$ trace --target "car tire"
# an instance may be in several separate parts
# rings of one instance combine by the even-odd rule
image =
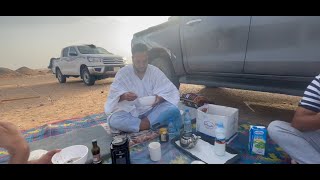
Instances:
[[[66,83],[66,76],[62,74],[62,73],[59,68],[58,70],[57,68],[56,72],[58,81],[60,82],[58,83]]]
[[[166,60],[162,58],[157,58],[149,63],[159,68],[167,77],[179,90],[180,84],[178,77],[174,74],[174,71],[172,63],[168,60]]]
[[[89,68],[83,68],[82,73],[83,82],[88,86],[90,86],[94,85],[96,80],[94,76],[91,75],[88,69]]]

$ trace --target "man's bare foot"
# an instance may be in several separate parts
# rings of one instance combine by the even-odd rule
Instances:
[[[150,122],[148,118],[146,117],[142,119],[140,125],[139,129],[140,127],[140,131],[146,130],[150,129]]]

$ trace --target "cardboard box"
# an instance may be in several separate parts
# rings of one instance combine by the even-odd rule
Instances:
[[[226,132],[226,140],[228,144],[237,134],[238,130],[238,124],[239,110],[235,108],[228,107],[210,104],[209,104],[202,106],[197,109],[197,116],[196,127],[197,131],[212,137],[215,137],[215,125],[217,121],[222,121]],[[203,112],[206,108],[207,112]]]

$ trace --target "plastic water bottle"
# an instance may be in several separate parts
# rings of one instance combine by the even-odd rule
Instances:
[[[218,122],[216,123],[215,136],[216,136],[215,139],[215,144],[214,146],[215,154],[219,156],[223,156],[225,155],[226,145],[226,141],[225,130],[222,122]]]
[[[190,133],[191,135],[192,131],[192,127],[191,118],[189,111],[189,109],[186,109],[184,115],[184,132],[186,133]]]
[[[181,110],[180,112],[180,116],[178,116],[175,122],[175,127],[177,131],[177,135],[180,135],[180,132],[182,128],[184,123],[183,119],[184,113],[185,112]]]
[[[168,127],[168,131],[170,135],[175,135],[176,131],[176,129],[174,125],[173,118],[170,118],[169,121]]]

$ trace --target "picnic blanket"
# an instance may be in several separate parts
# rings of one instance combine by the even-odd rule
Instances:
[[[111,133],[107,123],[107,115],[101,113],[84,117],[65,120],[52,123],[28,130],[22,131],[26,141],[30,143],[48,138],[54,136],[62,135],[68,132],[83,128],[87,128],[95,126],[101,126],[105,129],[107,133]],[[241,157],[239,163],[246,164],[258,163],[265,164],[282,164],[290,162],[290,157],[277,145],[268,137],[266,147],[266,156],[248,154],[248,132],[250,123],[240,120],[239,125],[238,135],[229,145],[241,153]],[[150,130],[148,131],[144,131],[137,133],[133,133],[129,134],[130,140],[130,156],[133,163],[154,163],[150,161],[149,154],[147,147],[150,141],[158,141],[158,133]],[[156,163],[179,163],[184,164],[192,162],[194,159],[182,153],[178,150],[170,143],[162,144],[163,152],[162,151],[163,156],[162,160]],[[9,156],[6,150],[0,148],[0,163],[7,163]],[[109,159],[105,162],[108,163]]]
[[[55,136],[51,136],[47,138],[35,141],[29,143],[30,151],[41,149],[46,150],[58,149],[62,149],[69,146],[76,145],[83,145],[87,146],[90,150],[92,146],[92,140],[95,139],[97,140],[98,144],[101,148],[100,149],[101,156],[104,158],[111,154],[110,153],[110,145],[113,139],[111,134],[106,133],[105,129],[102,126],[99,125],[87,128],[76,129],[67,133]],[[88,153],[88,159],[87,163],[90,163],[93,158],[92,153]]]
[[[240,160],[236,163],[243,164],[289,164],[291,159],[283,150],[268,137],[266,145],[266,151],[265,156],[249,154],[248,150],[248,146],[249,136],[248,132],[250,125],[248,122],[240,122],[238,135],[230,142],[229,146],[236,150],[240,153]],[[160,142],[158,137],[149,141],[133,145],[130,149],[130,156],[132,164],[189,164],[196,159],[194,159],[188,155],[185,154],[176,148],[174,146],[172,143],[162,143],[161,145],[162,157],[160,161],[155,162],[151,161],[149,156],[148,145],[151,142]],[[104,163],[108,164],[112,163],[110,158]]]
[[[111,131],[107,123],[107,117],[109,116],[104,113],[99,113],[80,118],[74,118],[65,120],[57,121],[38,127],[27,130],[23,130],[22,133],[26,140],[29,144],[31,150],[40,149],[44,149],[49,150],[54,147],[57,148],[61,148],[69,144],[79,142],[77,139],[81,138],[81,142],[87,142],[86,146],[90,147],[91,139],[96,138],[101,146],[108,149],[109,145],[104,146],[107,142],[111,142],[109,136],[104,136],[107,134],[111,134]],[[148,130],[129,134],[130,142],[130,146],[153,139],[158,136],[158,133],[150,130]],[[9,159],[9,153],[4,149],[0,148],[0,164],[7,163]],[[105,135],[103,136],[100,128],[95,129],[85,130],[86,129],[95,127],[97,126],[103,127],[105,131]],[[87,133],[86,141],[85,141],[83,137]],[[90,131],[95,131],[95,133],[90,135]],[[103,137],[96,137],[100,133]],[[60,140],[64,142],[58,143],[54,143]],[[103,141],[102,138],[107,138],[105,137],[109,137]],[[88,158],[90,158],[90,154]],[[78,131],[80,132],[73,132]]]

